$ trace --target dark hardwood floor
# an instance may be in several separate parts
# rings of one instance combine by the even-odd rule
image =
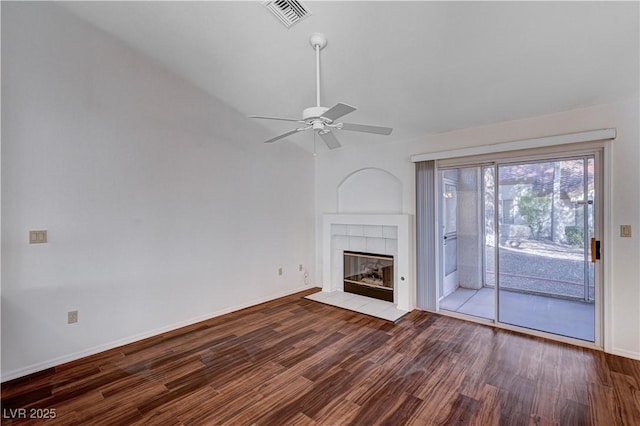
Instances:
[[[156,425],[281,425],[285,424],[432,425],[640,425],[640,362],[419,311],[412,312],[395,324],[301,298],[315,290],[286,297],[2,384],[2,424],[91,425],[151,424]],[[46,416],[55,413],[55,419],[22,419],[18,417]]]

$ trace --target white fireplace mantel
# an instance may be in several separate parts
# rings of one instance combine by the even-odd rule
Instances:
[[[395,272],[394,277],[394,301],[398,309],[409,311],[415,309],[415,299],[416,289],[413,271],[411,267],[411,215],[401,214],[324,214],[323,219],[323,227],[322,231],[323,239],[322,272],[323,292],[343,291],[343,282],[333,272],[335,260],[334,252],[336,243],[332,230],[337,225],[351,226],[355,228],[360,227],[381,227],[394,231],[394,242],[397,246],[394,255]]]

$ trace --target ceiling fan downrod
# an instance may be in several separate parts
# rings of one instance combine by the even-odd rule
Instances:
[[[327,39],[323,34],[319,33],[315,33],[310,36],[309,42],[315,50],[316,56],[316,106],[321,108],[320,97],[320,50],[324,48],[327,44]]]

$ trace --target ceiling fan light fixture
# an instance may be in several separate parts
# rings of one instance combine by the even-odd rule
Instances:
[[[301,0],[265,0],[262,4],[284,24],[286,28],[289,28],[298,22],[312,14],[307,6]]]

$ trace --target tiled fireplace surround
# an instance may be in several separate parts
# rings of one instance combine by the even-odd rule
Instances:
[[[394,214],[324,214],[323,220],[323,292],[343,291],[343,251],[365,252],[389,255],[394,256],[394,302],[400,310],[410,311],[414,308],[415,292],[415,285],[410,266],[410,215]]]

